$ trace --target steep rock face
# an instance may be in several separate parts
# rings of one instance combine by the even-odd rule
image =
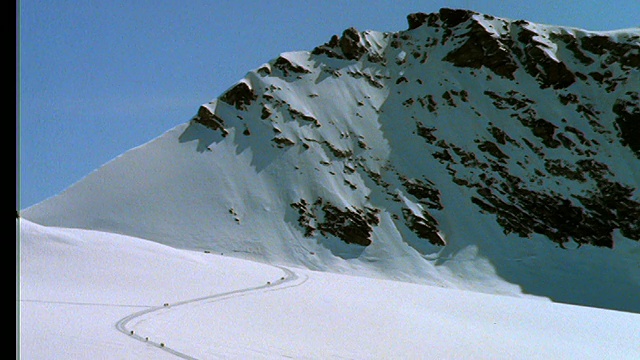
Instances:
[[[24,212],[24,217],[46,224],[95,228],[128,233],[183,247],[213,249],[320,269],[371,267],[392,277],[470,288],[483,288],[471,281],[498,277],[529,292],[570,302],[640,311],[623,296],[608,298],[593,284],[636,298],[640,293],[637,253],[640,236],[640,128],[639,89],[640,30],[597,32],[497,18],[465,10],[444,9],[432,14],[409,14],[407,30],[387,33],[350,28],[310,51],[284,53],[248,74],[218,98],[201,106],[191,122],[106,167],[60,196]],[[132,176],[125,163],[130,156],[141,174]],[[104,188],[106,174],[118,180]],[[146,176],[158,172],[170,175],[157,178]],[[168,148],[171,155],[163,157],[161,148]],[[547,280],[557,275],[558,283]]]
[[[640,99],[637,92],[629,91],[617,100],[614,104],[612,110],[616,115],[616,123],[621,143],[632,149],[637,157],[640,158]]]
[[[453,50],[446,55],[442,60],[450,62],[459,67],[466,67],[478,69],[484,66],[490,69],[497,75],[513,80],[514,76],[513,73],[519,68],[505,44],[510,42],[508,38],[501,39],[493,35],[477,22],[472,22],[468,27],[469,31],[464,35],[467,39],[463,45]]]
[[[322,54],[335,58],[351,60],[359,60],[368,50],[364,43],[359,31],[352,27],[345,30],[341,37],[333,36],[329,42],[321,46],[315,48],[312,53],[317,55]]]
[[[209,108],[203,105],[199,109],[196,116],[193,119],[193,121],[201,124],[213,130],[220,130],[226,136],[227,132],[224,128],[224,120],[219,117],[212,112]]]
[[[377,215],[379,209],[364,208],[366,209],[350,208],[342,209],[330,203],[323,203],[323,199],[320,198],[311,205],[304,198],[298,202],[290,204],[291,207],[297,210],[300,216],[298,220],[299,224],[305,229],[305,237],[314,237],[316,230],[324,234],[330,234],[337,237],[348,244],[354,244],[366,246],[371,244],[371,237],[372,227],[379,224],[379,219]]]
[[[234,106],[239,110],[246,110],[248,105],[250,105],[252,101],[256,100],[256,95],[246,82],[240,82],[225,92],[219,99],[224,102]]]
[[[594,163],[607,170],[607,176],[616,174],[597,155],[603,151],[602,145],[611,141],[608,137],[617,134],[620,143],[637,153],[637,92],[631,90],[604,100],[595,95],[576,93],[570,89],[578,82],[591,88],[606,84],[605,93],[631,88],[638,82],[637,57],[640,48],[636,34],[625,34],[615,37],[492,17],[465,10],[441,9],[437,14],[408,14],[408,31],[394,33],[361,32],[351,27],[296,62],[281,56],[270,65],[281,70],[285,76],[295,72],[300,80],[317,76],[309,69],[320,66],[320,77],[329,76],[337,81],[344,76],[359,80],[385,94],[387,104],[391,99],[402,104],[402,112],[393,106],[375,107],[373,117],[385,127],[386,119],[408,116],[415,125],[413,133],[426,140],[426,148],[419,151],[437,161],[454,185],[472,190],[468,200],[484,213],[493,215],[505,234],[514,233],[524,237],[540,234],[563,247],[569,242],[614,247],[613,233],[618,229],[637,241],[629,214],[638,211],[637,184],[621,182],[591,173],[584,165]],[[244,106],[262,97],[261,118],[274,120],[273,131],[280,135],[272,140],[278,145],[310,147],[310,141],[321,145],[334,160],[324,161],[325,166],[337,161],[369,178],[382,192],[397,200],[397,190],[412,198],[415,204],[424,210],[412,211],[400,206],[394,215],[419,237],[438,245],[446,244],[433,235],[439,231],[439,222],[425,210],[446,213],[446,206],[439,200],[437,183],[425,188],[423,183],[408,180],[407,169],[398,169],[391,158],[371,168],[370,141],[349,124],[346,131],[332,119],[302,110],[271,93],[255,94],[240,83],[222,97],[237,99],[226,103]],[[283,132],[278,120],[288,118],[339,130],[342,146],[326,138],[324,130],[314,136],[302,135],[299,130]],[[473,79],[485,73],[481,93],[463,85],[467,80],[458,79],[452,84],[445,63],[466,70],[460,75]],[[486,131],[458,129],[468,140],[463,143],[444,134],[459,126],[450,122],[456,120],[479,125],[491,121]],[[348,235],[325,223],[324,228],[348,243],[369,244],[370,229]],[[624,210],[604,213],[604,208],[594,205],[612,197],[624,204]],[[334,207],[326,207],[325,212],[338,223],[345,223]],[[496,91],[503,87],[490,74],[511,82],[509,91]],[[354,100],[356,107],[366,107],[366,97]],[[558,100],[552,111],[544,104],[554,97]],[[357,192],[358,185],[346,178],[343,183]],[[537,84],[537,88],[517,85],[530,79]],[[367,121],[362,111],[355,111],[355,116]],[[335,59],[343,63],[325,62],[323,58]],[[434,76],[433,71],[444,71],[443,76]],[[367,222],[366,216],[351,223]],[[603,135],[599,140],[586,134]],[[513,119],[521,125],[514,130]],[[389,177],[391,167],[397,175]],[[571,190],[573,182],[581,185]],[[315,233],[307,227],[306,234]],[[600,64],[594,54],[603,60]]]
[[[551,56],[547,50],[552,49],[552,47],[543,42],[536,40],[537,33],[529,29],[522,27],[517,35],[520,44],[525,44],[524,49],[521,55],[521,61],[524,65],[525,70],[540,83],[542,88],[551,86],[555,89],[562,89],[567,87],[575,82],[575,76],[567,67],[563,62]]]

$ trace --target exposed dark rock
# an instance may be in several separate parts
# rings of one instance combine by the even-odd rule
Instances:
[[[240,82],[234,86],[224,93],[219,99],[224,102],[234,106],[239,110],[246,110],[248,105],[253,101],[257,99],[257,95],[253,91],[245,82]]]
[[[628,99],[618,99],[615,103],[612,110],[617,116],[615,120],[618,129],[620,140],[623,145],[627,146],[635,153],[636,157],[640,159],[640,103],[637,92],[628,94]]]
[[[374,226],[379,225],[378,209],[365,207],[364,209],[354,208],[350,208],[342,209],[330,203],[326,203],[323,199],[318,198],[313,204],[309,204],[306,200],[302,199],[299,202],[290,204],[291,207],[297,210],[300,216],[298,220],[299,225],[305,230],[305,236],[310,237],[315,236],[316,231],[333,235],[339,238],[348,244],[355,244],[366,246],[371,245],[371,234]]]
[[[439,11],[439,16],[443,23],[448,27],[454,27],[470,19],[473,15],[478,13],[468,10],[460,9],[441,8]]]
[[[602,84],[603,83],[608,79],[612,77],[613,73],[609,70],[607,70],[603,73],[598,72],[594,71],[587,74],[598,82]]]
[[[573,53],[574,57],[584,65],[591,65],[595,61],[587,55],[582,51],[581,46],[577,38],[569,33],[559,34],[553,33],[549,35],[551,40],[559,40],[564,43],[567,49]]]
[[[291,146],[295,144],[295,142],[285,137],[274,137],[272,140],[273,142],[277,144],[278,147],[283,148],[281,147]]]
[[[559,140],[561,142],[562,146],[570,150],[574,149],[576,146],[576,144],[568,137],[563,133],[558,133],[556,136]]]
[[[514,110],[518,110],[526,108],[530,105],[535,103],[534,101],[525,97],[524,95],[512,90],[505,93],[505,96],[500,95],[492,91],[487,90],[483,93],[488,96],[495,101],[492,102],[496,108],[504,110],[510,108]]]
[[[587,119],[589,124],[595,132],[602,134],[610,132],[600,123],[599,115],[602,114],[597,110],[593,104],[587,103],[583,104],[581,103],[576,106],[576,112],[580,113],[583,117]]]
[[[403,76],[399,77],[396,81],[396,85],[404,82],[406,83],[410,82],[409,81],[406,77]]]
[[[381,55],[374,52],[370,52],[367,56],[367,59],[369,62],[376,63],[383,65],[387,64],[386,63],[386,59]]]
[[[338,35],[333,35],[330,40],[330,41],[324,44],[313,49],[311,53],[315,55],[325,55],[331,58],[345,59],[345,57],[338,52],[339,40]]]
[[[265,120],[266,119],[272,115],[273,111],[267,107],[263,104],[262,106],[261,115],[261,119]]]
[[[541,147],[537,146],[530,141],[526,138],[522,138],[522,139],[529,148],[537,155],[541,158],[544,158],[544,152],[543,152]]]
[[[483,92],[495,101],[492,101],[496,107],[503,110],[511,109],[518,110],[511,115],[518,119],[524,126],[529,127],[534,135],[542,140],[544,145],[553,148],[559,147],[562,143],[555,138],[555,132],[558,127],[546,120],[539,118],[536,111],[530,105],[536,102],[523,97],[523,95],[514,91],[509,91],[506,96],[502,96],[494,92],[488,91]]]
[[[538,138],[542,139],[543,144],[547,146],[553,148],[557,148],[562,144],[554,138],[555,132],[558,127],[551,123],[543,119],[536,119],[531,122],[524,124],[531,128],[533,134]]]
[[[547,45],[541,43],[534,39],[537,34],[529,29],[522,27],[518,34],[518,39],[520,44],[524,44],[524,51],[520,57],[520,60],[523,64],[526,71],[540,83],[541,88],[553,87],[555,89],[561,89],[566,88],[575,82],[575,76],[567,67],[563,62],[559,62],[549,56],[542,48]]]
[[[569,126],[565,126],[565,131],[568,132],[573,133],[578,139],[582,145],[591,146],[591,142],[587,139],[583,132],[578,129],[574,127]]]
[[[311,72],[303,67],[299,65],[294,64],[289,60],[281,56],[275,61],[273,66],[281,70],[285,76],[289,76],[291,72],[292,73],[301,74],[306,74]]]
[[[560,101],[563,105],[567,105],[570,103],[574,104],[579,103],[579,99],[578,99],[577,95],[573,94],[566,94],[568,95],[559,94],[558,96]]]
[[[453,99],[452,95],[449,91],[445,91],[442,95],[442,98],[446,101],[448,105],[452,107],[456,107],[456,104],[454,100]]]
[[[453,63],[456,67],[465,67],[478,69],[484,66],[488,68],[496,74],[510,79],[514,79],[513,73],[519,68],[512,56],[507,47],[503,42],[510,42],[506,39],[498,39],[487,31],[483,26],[476,22],[472,22],[469,31],[466,35],[467,41],[462,45],[456,49],[448,53],[442,60]],[[453,17],[448,20],[454,21],[454,19],[460,20],[465,17]]]
[[[586,181],[584,174],[580,169],[574,169],[573,165],[564,160],[558,159],[545,159],[545,169],[552,175],[557,176],[561,176],[570,180],[582,182]]]
[[[428,240],[431,244],[445,247],[446,243],[438,233],[438,223],[431,215],[424,211],[418,216],[408,209],[402,209],[403,214],[406,226],[410,229],[420,238]]]
[[[372,227],[379,224],[378,214],[379,210],[366,208],[364,210],[355,208],[341,209],[330,203],[326,203],[322,208],[324,212],[323,222],[319,224],[318,230],[334,235],[349,244],[356,244],[366,246],[371,245],[371,237]]]
[[[504,169],[498,169],[505,181],[488,187],[481,186],[477,191],[479,197],[472,197],[472,202],[486,212],[496,214],[496,220],[503,228],[506,233],[516,233],[520,236],[527,237],[534,233],[542,234],[562,246],[571,240],[580,245],[587,244],[613,248],[613,231],[619,229],[626,238],[640,240],[640,225],[637,220],[640,216],[640,203],[633,199],[633,188],[606,179],[610,171],[606,165],[590,159],[578,161],[577,168],[563,160],[550,160],[544,165],[551,174],[582,182],[586,181],[586,174],[595,180],[597,187],[583,195],[571,195],[581,203],[576,205],[571,200],[553,192],[535,191],[524,188],[522,181],[518,178],[506,174]]]
[[[437,160],[438,160],[443,164],[448,163],[455,162],[452,156],[447,149],[446,149],[432,153],[432,157]]]
[[[479,168],[484,167],[483,163],[479,161],[475,153],[471,151],[464,150],[464,149],[454,144],[450,144],[450,147],[459,158],[459,163],[468,168]]]
[[[314,236],[316,228],[315,224],[316,222],[316,218],[314,214],[310,211],[309,206],[310,204],[304,199],[300,199],[300,201],[289,205],[299,213],[298,223],[304,230],[304,237],[310,237]]]
[[[467,102],[469,101],[468,97],[469,95],[467,91],[466,90],[462,90],[459,92],[457,92],[452,90],[452,91],[455,95],[459,96],[459,97],[463,102]]]
[[[224,129],[224,123],[223,119],[213,113],[207,108],[204,106],[200,106],[197,115],[193,119],[194,121],[203,125],[213,130],[221,130],[224,136],[229,133]]]
[[[599,225],[605,230],[613,231],[615,229],[620,229],[622,235],[630,239],[640,240],[640,206],[640,202],[633,199],[633,195],[634,189],[630,187],[617,182],[613,182],[603,177],[597,181],[597,190],[591,191],[585,196],[575,196],[592,215],[594,222]],[[613,247],[613,242],[604,244],[594,244],[602,246]]]
[[[386,77],[377,74],[373,75],[367,72],[361,71],[349,71],[347,74],[357,79],[362,78],[370,85],[376,88],[380,89],[384,87],[384,84],[379,81]]]
[[[434,98],[432,94],[428,94],[424,97],[422,97],[418,99],[418,100],[422,107],[427,107],[428,110],[433,113],[437,112],[438,106],[438,105]]]
[[[406,107],[412,106],[415,101],[413,98],[408,98],[410,99],[405,100],[402,104]]]
[[[321,143],[325,145],[326,145],[329,150],[335,157],[344,159],[351,158],[353,155],[353,151],[349,149],[345,149],[345,150],[340,149],[329,142],[325,141]]]
[[[362,43],[360,32],[356,28],[351,27],[343,32],[342,36],[339,40],[339,46],[342,52],[347,59],[352,60],[357,60],[361,58],[368,50]]]
[[[478,149],[484,152],[488,153],[494,157],[500,160],[508,159],[510,157],[503,152],[502,152],[498,146],[494,143],[490,141],[484,141],[478,145]]]
[[[522,237],[528,237],[533,233],[542,234],[564,247],[564,243],[568,242],[573,237],[576,242],[593,242],[593,239],[581,239],[586,235],[584,229],[578,229],[579,225],[584,223],[584,213],[580,208],[575,206],[568,199],[560,199],[546,194],[518,188],[513,188],[506,201],[487,188],[480,188],[477,193],[483,198],[472,197],[472,202],[485,211],[497,215],[496,221],[503,227],[505,234],[515,233]],[[611,234],[597,234],[596,239],[604,238],[610,240]]]
[[[417,135],[418,135],[424,138],[427,142],[431,144],[437,141],[437,137],[436,137],[432,134],[438,129],[430,127],[425,127],[422,123],[418,122],[416,122],[416,127]]]
[[[408,193],[412,195],[422,203],[431,209],[442,210],[443,206],[440,200],[440,192],[432,182],[427,183],[419,179],[409,179],[405,177],[402,177],[402,182]]]
[[[516,141],[512,138],[505,132],[501,129],[497,127],[493,126],[489,127],[489,131],[494,138],[499,144],[504,145],[508,142],[511,144],[519,147],[519,146]]]
[[[412,13],[407,16],[408,26],[408,30],[412,30],[417,28],[419,27],[428,21],[428,19],[432,18],[437,15],[434,14],[418,13]]]
[[[581,44],[583,49],[597,55],[601,56],[606,55],[605,63],[610,64],[615,63],[619,63],[624,66],[636,69],[640,69],[640,43],[637,38],[636,41],[624,42],[617,42],[606,36],[594,35],[581,37]]]
[[[575,74],[575,76],[579,79],[583,81],[586,81],[588,79],[587,75],[584,74],[578,71],[576,71]]]
[[[308,115],[306,115],[300,111],[297,110],[289,106],[288,111],[290,115],[293,119],[297,119],[313,123],[317,126],[321,126],[318,120],[312,116]]]

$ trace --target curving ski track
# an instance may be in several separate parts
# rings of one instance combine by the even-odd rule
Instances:
[[[272,288],[270,291],[280,290],[301,285],[309,279],[305,274],[301,281],[295,281],[301,278],[296,273],[285,267],[273,265],[284,272],[285,276],[275,281],[270,282],[263,285],[210,295],[202,297],[175,302],[170,304],[171,309],[183,305],[201,302],[205,302],[221,301],[227,299],[245,295],[248,293],[255,292],[260,290]],[[155,346],[162,350],[184,359],[191,359],[196,360],[196,358],[167,346],[162,342],[158,342],[140,335],[127,328],[127,324],[131,321],[135,319],[157,311],[167,310],[167,306],[157,306],[133,313],[119,320],[115,325],[116,329],[131,338],[149,345]],[[294,283],[287,286],[283,285],[293,282]]]

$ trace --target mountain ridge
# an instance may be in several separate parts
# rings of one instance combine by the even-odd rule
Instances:
[[[437,13],[407,15],[408,30],[396,32],[359,31],[352,27],[310,51],[284,53],[251,72],[217,98],[201,106],[192,120],[113,160],[58,196],[23,211],[22,216],[44,225],[80,227],[126,233],[179,247],[234,252],[266,261],[293,264],[320,270],[356,273],[498,293],[542,295],[560,301],[636,311],[632,299],[640,293],[640,273],[637,266],[640,208],[640,162],[638,89],[640,85],[640,29],[600,32],[502,19],[466,10],[442,9]]]

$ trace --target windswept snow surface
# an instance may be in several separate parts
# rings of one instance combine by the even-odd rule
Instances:
[[[640,359],[640,315],[630,313],[553,303],[544,299],[494,295],[423,285],[314,271],[292,267],[279,267],[218,254],[178,249],[138,238],[103,232],[42,226],[23,219],[17,221],[20,235],[20,354],[23,359],[167,359],[180,358],[213,359],[392,359]]]

